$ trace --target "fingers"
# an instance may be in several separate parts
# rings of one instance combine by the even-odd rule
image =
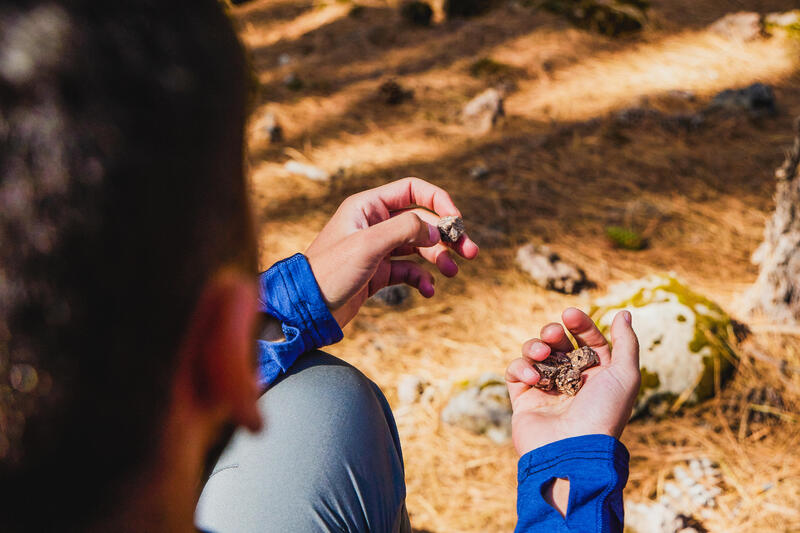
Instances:
[[[608,342],[588,315],[576,308],[568,308],[563,312],[562,317],[564,324],[569,330],[575,338],[579,346],[588,346],[596,351],[603,365],[607,365],[611,363],[611,354]]]
[[[429,251],[423,248],[419,250],[420,255],[434,264],[436,259],[444,251],[451,249],[466,259],[472,259],[478,255],[479,248],[475,242],[465,233],[456,243],[441,243],[435,247],[437,249],[433,252]],[[423,220],[432,225],[437,225],[441,218],[440,216],[427,210],[417,208],[410,211],[416,214]],[[454,267],[455,262],[450,261]],[[443,274],[447,275],[444,271]],[[409,211],[403,211],[404,213]]]
[[[437,228],[421,220],[415,213],[407,212],[379,223],[353,235],[353,238],[361,239],[360,248],[365,251],[370,259],[375,260],[388,256],[395,249],[408,246],[430,247],[440,242],[440,236]]]
[[[370,190],[363,193],[366,198],[379,199],[390,211],[402,209],[417,205],[433,211],[440,216],[461,216],[460,212],[456,207],[448,193],[439,187],[418,178],[409,177]]]
[[[434,285],[435,281],[432,274],[416,263],[409,261],[400,261],[391,261],[391,270],[389,278],[388,285],[405,284],[410,286],[416,288],[423,297],[428,298],[432,297],[435,292]]]
[[[512,361],[506,370],[505,376],[510,398],[513,403],[518,396],[537,383],[539,379],[539,375],[528,360],[523,358],[519,358]]]
[[[560,323],[552,323],[543,327],[540,333],[541,340],[549,345],[554,351],[563,352],[568,352],[573,349],[573,345]]]
[[[611,330],[611,335],[613,347],[612,359],[613,365],[618,365],[629,370],[639,373],[639,346],[637,337],[632,327],[632,320],[631,313],[626,310],[622,310],[616,315],[612,323]]]
[[[544,361],[551,352],[551,347],[547,344],[538,339],[532,339],[523,344],[522,351],[523,357],[537,361]]]

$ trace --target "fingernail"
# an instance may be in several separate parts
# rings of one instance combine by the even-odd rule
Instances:
[[[428,282],[423,281],[420,287],[422,292],[423,296],[428,297],[428,298],[433,296],[435,291],[435,290],[432,284]]]
[[[532,369],[527,367],[523,369],[523,377],[524,381],[528,382],[533,380],[537,378],[538,374]]]
[[[440,238],[440,234],[438,229],[436,226],[432,225],[429,224],[429,232],[430,240],[435,243],[439,242]]]
[[[623,317],[626,322],[630,325],[632,322],[632,316],[630,312],[626,310],[627,311],[623,311]]]

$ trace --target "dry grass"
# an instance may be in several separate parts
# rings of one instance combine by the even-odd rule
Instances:
[[[407,175],[424,176],[451,191],[483,253],[454,279],[438,279],[436,299],[417,298],[399,311],[367,306],[332,352],[358,366],[381,386],[392,403],[396,400],[394,385],[403,374],[419,374],[435,384],[437,392],[432,404],[396,409],[406,463],[409,507],[415,527],[432,531],[510,531],[514,523],[516,457],[512,449],[443,425],[438,416],[453,382],[490,370],[501,372],[522,343],[569,305],[586,306],[612,282],[672,270],[737,316],[737,298],[757,274],[748,257],[759,242],[773,191],[772,172],[790,141],[792,116],[800,114],[798,50],[778,39],[732,44],[706,32],[705,26],[731,9],[784,10],[794,6],[792,1],[655,0],[650,25],[640,36],[614,40],[571,29],[560,19],[510,3],[468,22],[441,22],[429,30],[403,26],[394,8],[369,1],[359,18],[348,17],[351,3],[292,0],[258,0],[234,10],[262,86],[256,114],[275,109],[284,124],[287,142],[274,146],[252,137],[253,195],[260,223],[263,265],[305,247],[345,195]],[[781,332],[759,322],[735,377],[713,400],[662,421],[633,421],[622,438],[634,456],[627,497],[638,500],[657,496],[671,467],[686,458],[704,456],[721,463],[724,483],[717,512],[704,525],[711,531],[800,531],[800,461],[795,454],[800,438],[800,339],[795,331]],[[676,128],[655,117],[623,125],[612,114],[643,102],[668,112],[699,110],[717,90],[756,82],[773,84],[782,109],[777,119],[712,118],[695,130]],[[581,265],[599,286],[588,295],[569,297],[540,290],[512,265],[515,247],[529,240],[548,243],[563,256]],[[469,65],[485,56],[512,66],[506,119],[488,135],[474,137],[456,119],[463,103],[494,81],[470,76]],[[749,389],[768,385],[780,391],[785,405],[778,415],[763,422],[750,422]],[[650,239],[651,247],[641,252],[616,251],[602,236],[605,226],[630,225]],[[341,175],[330,184],[313,183],[285,172],[281,166],[288,158],[305,159]],[[415,100],[390,108],[376,99],[377,87],[391,76],[415,91]],[[302,91],[290,91],[281,80],[292,71],[305,82]],[[666,95],[672,89],[693,90],[698,100],[689,103]],[[484,181],[470,179],[468,170],[479,163],[492,171]],[[292,58],[286,66],[278,61],[283,53]],[[774,361],[789,361],[783,372]]]

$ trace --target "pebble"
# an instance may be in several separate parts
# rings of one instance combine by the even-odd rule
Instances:
[[[326,171],[313,165],[299,162],[294,160],[291,160],[285,163],[284,168],[287,171],[293,174],[297,174],[302,175],[314,181],[328,181],[330,178],[330,174]]]

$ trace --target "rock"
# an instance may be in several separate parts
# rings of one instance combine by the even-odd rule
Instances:
[[[277,118],[276,114],[270,111],[264,114],[255,124],[255,133],[257,138],[264,139],[271,143],[277,143],[283,141],[283,130]]]
[[[436,224],[443,242],[456,243],[464,233],[464,226],[463,221],[460,217],[448,216],[443,218]]]
[[[476,133],[484,133],[491,129],[499,117],[504,116],[503,101],[503,97],[498,89],[490,88],[481,93],[465,105],[462,112],[462,119],[463,123]]]
[[[471,168],[469,172],[471,178],[476,180],[480,180],[485,178],[489,176],[490,170],[486,166],[482,165],[478,165]]]
[[[278,63],[280,66],[284,66],[290,63],[291,61],[291,57],[288,53],[283,53],[279,55],[278,59]]]
[[[713,395],[716,368],[719,369],[721,381],[729,374],[737,357],[733,347],[735,337],[731,319],[717,304],[694,292],[674,277],[651,276],[646,278],[613,286],[607,295],[597,300],[589,313],[604,333],[608,333],[611,322],[618,311],[626,308],[632,315],[634,327],[640,342],[640,368],[642,375],[642,383],[633,414],[643,413],[657,401],[670,406],[696,403]]]
[[[290,90],[294,91],[298,91],[302,89],[304,85],[303,81],[298,77],[296,73],[290,73],[285,76],[283,80],[283,84]]]
[[[416,403],[426,395],[426,391],[430,388],[430,383],[419,376],[411,375],[407,375],[400,379],[397,386],[398,401],[402,405],[410,405]]]
[[[751,41],[760,38],[762,34],[761,16],[757,13],[753,12],[739,12],[727,14],[710,25],[709,30],[714,33],[731,40],[742,41]]]
[[[462,383],[458,387],[459,391],[451,399],[442,412],[442,420],[449,424],[457,426],[477,434],[484,434],[497,443],[504,443],[509,441],[511,437],[511,418],[512,412],[510,400],[503,376],[491,373],[486,373],[475,379]]]
[[[389,105],[397,105],[405,101],[413,98],[413,90],[406,89],[394,80],[388,80],[379,86],[379,96],[383,102]]]
[[[734,113],[743,112],[747,112],[754,116],[758,116],[773,115],[777,114],[777,105],[773,90],[770,86],[760,83],[756,83],[741,89],[727,89],[715,95],[708,107],[708,111],[714,112],[718,111]]]
[[[413,0],[403,4],[400,11],[401,15],[405,21],[414,25],[427,27],[431,25],[433,11],[431,7],[428,3],[418,0]]]
[[[800,24],[800,8],[792,11],[771,13],[765,16],[764,21],[765,26],[782,26],[782,27]]]
[[[297,174],[302,175],[314,181],[328,181],[330,178],[330,174],[326,171],[313,165],[299,162],[294,160],[291,160],[285,163],[284,168],[287,171],[293,174]]]
[[[526,244],[518,249],[516,257],[517,265],[531,276],[536,284],[546,289],[569,294],[576,294],[589,285],[583,270],[562,260],[546,246],[537,246],[533,244]]]
[[[381,289],[373,295],[370,299],[371,300],[385,305],[394,307],[402,305],[411,296],[411,291],[409,287],[405,285],[391,285]]]
[[[774,36],[789,38],[800,39],[800,8],[794,10],[780,13],[772,13],[765,16],[763,25],[765,33]]]
[[[583,386],[582,372],[590,368],[600,364],[599,356],[592,348],[585,346],[567,353],[559,352],[554,352],[542,361],[532,363],[541,377],[534,386],[545,391],[554,391],[571,396],[576,395]]]

